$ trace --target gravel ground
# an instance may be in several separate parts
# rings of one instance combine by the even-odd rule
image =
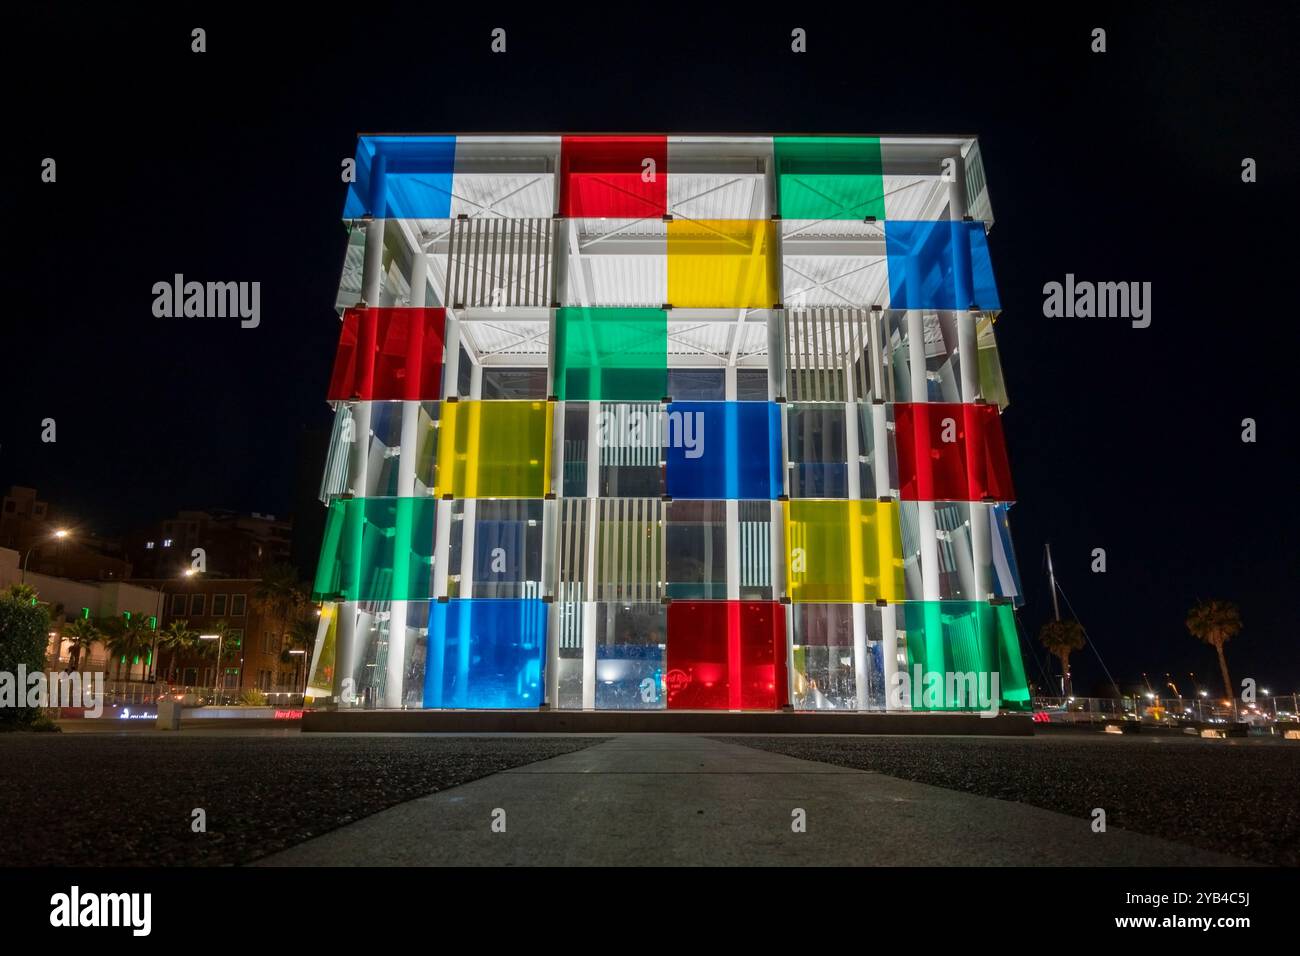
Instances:
[[[394,805],[497,772],[589,747],[601,738],[370,736],[208,733],[191,734],[0,734],[0,831],[0,866],[171,865],[226,865],[246,863]],[[207,833],[191,832],[192,809],[206,809]]]
[[[1284,741],[1253,740],[1207,741],[1175,737],[1147,738],[1055,735],[1029,738],[881,737],[842,736],[720,737],[716,739],[801,758],[877,772],[908,780],[1035,806],[1089,820],[1096,807],[1105,808],[1108,825],[1239,856],[1256,863],[1300,866],[1300,746]]]

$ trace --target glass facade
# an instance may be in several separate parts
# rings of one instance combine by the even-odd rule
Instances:
[[[1008,519],[1014,495],[1001,416],[1008,404],[993,328],[1000,307],[988,247],[989,206],[976,142],[965,137],[581,135],[361,137],[343,211],[350,230],[338,300],[342,322],[327,395],[335,417],[320,495],[329,512],[314,589],[323,611],[308,684],[315,701],[338,707],[615,710],[984,710],[1028,705],[1015,613],[1023,598]]]

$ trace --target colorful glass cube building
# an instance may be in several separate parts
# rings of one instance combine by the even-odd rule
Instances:
[[[1007,403],[993,329],[1000,307],[986,237],[993,220],[977,141],[966,136],[361,136],[343,214],[350,234],[338,303],[343,325],[327,394],[336,416],[320,495],[329,512],[314,591],[323,608],[308,690],[318,704],[376,708],[948,710],[1028,706],[1015,614],[1021,592],[1007,521],[1013,493],[1000,416]]]

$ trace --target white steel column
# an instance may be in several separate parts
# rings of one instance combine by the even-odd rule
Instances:
[[[847,400],[844,405],[847,470],[847,497],[849,501],[861,501],[862,495],[860,471],[859,428],[859,418],[855,390],[855,376],[849,373],[845,378]],[[867,640],[866,604],[856,602],[851,605],[856,709],[860,711],[867,711],[869,704],[869,677],[870,673]],[[851,542],[851,546],[858,547],[857,542]]]
[[[726,599],[739,601],[741,581],[741,549],[739,515],[739,500],[728,499],[724,501],[726,526],[725,544],[726,578]],[[728,364],[724,372],[724,397],[726,401],[733,402],[737,400],[737,367],[733,364]]]
[[[464,599],[473,597],[473,579],[477,499],[468,497],[462,501],[460,582],[458,596]],[[483,366],[472,362],[469,400],[476,401],[481,399]],[[518,561],[523,556],[515,556]]]
[[[934,501],[917,501],[918,533],[920,549],[924,601],[936,601],[940,600],[940,584],[935,506]],[[907,320],[912,401],[916,403],[928,403],[928,392],[923,317],[921,310],[907,310]]]
[[[600,449],[601,436],[600,421],[601,402],[592,400],[588,405],[588,418],[586,462],[587,535],[584,568],[586,575],[585,600],[582,606],[582,639],[583,643],[582,684],[582,708],[589,711],[595,708],[597,648],[596,643],[597,617],[597,581],[596,558],[599,526],[598,522]],[[599,370],[593,370],[593,375],[600,376]]]
[[[356,680],[356,670],[362,636],[357,631],[357,602],[345,601],[338,604],[337,661],[335,684],[341,693],[344,680]],[[370,402],[360,402],[350,406],[353,428],[352,437],[355,444],[348,457],[348,488],[358,497],[365,496],[370,427]],[[365,224],[365,243],[361,303],[378,307],[383,274],[383,255],[385,224],[384,219],[374,219]],[[341,705],[350,707],[351,703],[340,699]]]
[[[386,664],[384,706],[388,708],[399,708],[403,706],[405,666],[407,641],[408,601],[396,600],[391,603]],[[397,497],[414,498],[416,459],[418,455],[420,401],[403,401],[398,462]],[[416,248],[412,253],[412,265],[409,277],[411,307],[422,307],[425,303],[428,271],[428,257]]]

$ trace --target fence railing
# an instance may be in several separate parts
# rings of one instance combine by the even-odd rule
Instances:
[[[1261,695],[1252,703],[1201,696],[1191,697],[1164,697],[1146,696],[1115,698],[1059,697],[1033,698],[1033,710],[1051,722],[1070,723],[1088,723],[1127,719],[1157,724],[1240,722],[1262,724],[1297,720],[1300,713],[1300,695]]]
[[[104,690],[104,707],[136,707],[155,706],[164,696],[178,699],[188,706],[236,706],[240,705],[265,706],[289,709],[302,709],[305,695],[301,690],[288,687],[273,687],[266,690],[229,687],[223,690],[209,686],[171,685],[164,682],[153,683],[134,681],[107,681]]]

